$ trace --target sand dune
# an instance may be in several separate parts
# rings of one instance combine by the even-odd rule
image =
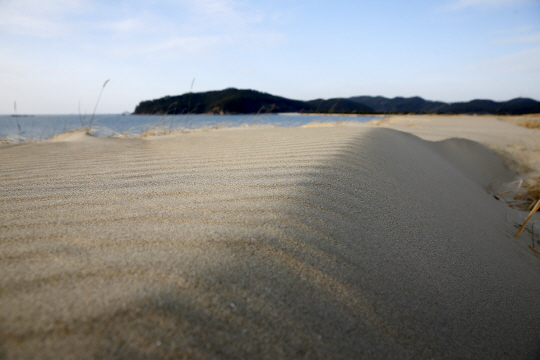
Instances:
[[[515,177],[492,150],[472,140],[455,139],[433,142],[389,128],[346,125],[333,127],[229,129],[144,139],[114,139],[83,136],[21,146],[0,147],[1,188],[0,279],[0,358],[329,358],[533,358],[540,355],[540,258],[513,237],[521,215],[488,192]]]
[[[401,131],[411,133],[426,140],[437,141],[453,138],[462,138],[477,142],[489,147],[502,155],[511,167],[520,172],[532,172],[536,175],[540,175],[540,128],[530,129],[515,125],[528,120],[540,125],[540,117],[536,115],[511,117],[505,116],[470,116],[466,115],[448,116],[408,115],[406,116],[392,116],[382,121],[375,122],[379,125]]]

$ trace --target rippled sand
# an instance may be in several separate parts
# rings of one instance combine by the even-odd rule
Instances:
[[[525,240],[512,238],[522,214],[494,198],[491,190],[516,178],[493,150],[475,141],[445,135],[434,143],[392,128],[401,124],[378,126],[345,124],[333,127],[279,128],[238,128],[141,139],[98,138],[77,134],[52,142],[0,147],[0,359],[89,358],[334,358],[533,358],[540,353],[540,258],[525,246]]]

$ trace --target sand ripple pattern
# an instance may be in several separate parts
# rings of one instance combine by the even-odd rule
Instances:
[[[540,272],[537,263],[512,242],[513,224],[503,221],[509,209],[488,195],[482,185],[459,169],[458,156],[447,157],[448,148],[397,131],[356,127],[231,129],[141,140],[82,137],[77,140],[0,147],[0,358],[156,359],[229,358],[368,358],[531,358],[540,354]],[[477,161],[499,161],[487,154]]]

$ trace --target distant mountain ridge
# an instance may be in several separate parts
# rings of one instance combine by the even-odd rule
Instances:
[[[474,100],[467,102],[446,103],[437,101],[431,101],[418,97],[403,98],[405,97],[386,98],[379,96],[375,97],[367,96],[350,97],[349,100],[366,105],[381,113],[429,113],[452,114],[504,114],[515,115],[533,113],[540,113],[540,102],[526,98],[518,98],[503,102],[497,102],[490,100]]]
[[[243,114],[270,113],[298,112],[309,113],[343,113],[364,114],[407,113],[464,114],[505,114],[514,115],[532,113],[540,113],[540,102],[525,98],[518,98],[504,102],[497,102],[490,100],[474,100],[466,102],[447,103],[443,102],[426,100],[420,97],[403,97],[387,98],[380,96],[358,96],[347,98],[319,99],[309,101],[293,100],[253,90],[245,90],[229,88],[224,90],[169,96],[153,100],[142,101],[137,105],[134,114]]]
[[[405,98],[403,97],[387,98],[380,96],[373,97],[371,96],[358,96],[349,98],[349,100],[369,106],[378,112],[386,113],[391,112],[429,113],[436,113],[449,104],[435,101],[427,101],[420,97],[415,97]]]
[[[304,112],[308,111],[330,113],[338,112],[345,113],[354,113],[352,112],[361,113],[374,113],[375,111],[373,108],[363,103],[354,101],[350,99],[342,98],[327,99],[329,100],[320,99],[308,101],[305,102],[314,108],[314,110],[310,110],[306,109]]]

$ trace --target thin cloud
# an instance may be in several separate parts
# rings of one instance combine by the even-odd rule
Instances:
[[[223,43],[227,40],[226,37],[218,36],[190,36],[186,37],[172,37],[148,46],[132,46],[115,49],[117,51],[116,55],[130,56],[135,55],[148,55],[154,59],[158,58],[162,58],[168,59],[172,58],[179,59],[203,53],[217,44]]]
[[[144,32],[148,27],[148,22],[142,19],[133,17],[134,18],[128,18],[120,19],[112,21],[106,21],[99,24],[98,27],[118,34],[132,34]]]
[[[525,5],[533,3],[533,0],[455,0],[450,3],[444,7],[445,10],[450,11],[458,11],[470,8],[490,9],[494,8],[498,8],[511,6],[513,7],[521,5]]]
[[[486,61],[472,66],[467,69],[468,73],[484,74],[492,76],[497,75],[522,75],[527,76],[536,75],[540,75],[540,64],[537,59],[540,59],[540,47],[530,49],[498,58]]]
[[[124,57],[138,54],[170,59],[181,59],[191,56],[204,56],[214,51],[225,47],[255,50],[274,46],[285,41],[285,35],[275,31],[267,31],[265,22],[272,22],[262,11],[247,4],[229,0],[191,0],[175,1],[171,0],[137,1],[121,4],[113,2],[106,4],[91,0],[6,0],[0,2],[0,29],[6,34],[16,34],[68,44],[74,49],[78,48],[115,57]]]
[[[149,42],[142,45],[136,42],[129,44],[116,45],[107,47],[105,52],[114,57],[126,58],[130,58],[134,56],[140,56],[152,60],[179,60],[189,58],[199,58],[211,56],[214,58],[224,52],[224,50],[246,50],[251,51],[264,50],[284,42],[286,39],[284,35],[277,33],[268,32],[262,33],[238,35],[230,35],[226,34],[220,35],[194,36],[169,36],[157,42]]]
[[[145,11],[145,16],[120,19],[100,25],[116,34],[123,41],[118,44],[108,44],[106,52],[115,56],[126,57],[132,55],[140,55],[154,59],[184,59],[190,57],[200,57],[215,54],[221,51],[234,49],[253,50],[266,49],[280,44],[286,41],[286,36],[278,31],[269,31],[260,26],[264,21],[270,21],[263,16],[261,11],[254,9],[230,0],[186,0],[181,3],[167,0],[160,1],[161,9],[153,11],[143,7]]]
[[[501,39],[500,39],[496,42],[501,43],[511,44],[520,43],[540,43],[540,33],[534,33],[536,34],[522,35],[524,36],[514,37],[509,37]]]
[[[201,16],[207,20],[211,20],[215,23],[223,25],[245,26],[246,25],[259,23],[263,21],[264,17],[262,13],[253,9],[243,8],[243,10],[237,2],[229,0],[189,0],[190,7],[199,19]]]
[[[24,35],[42,38],[57,36],[66,32],[67,28],[65,18],[69,15],[81,12],[83,7],[82,2],[78,0],[52,0],[48,1],[32,0],[5,0],[0,2],[0,28],[4,33],[8,33]]]

